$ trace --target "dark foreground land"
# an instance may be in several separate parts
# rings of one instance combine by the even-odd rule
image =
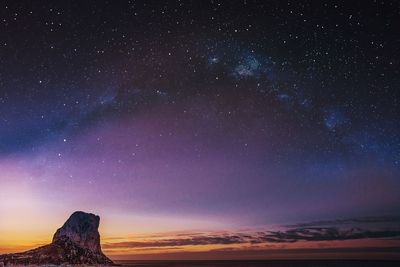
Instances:
[[[222,261],[117,261],[116,263],[123,266],[136,267],[400,267],[400,261],[372,260],[367,261],[365,260],[276,260],[254,261],[227,261]]]

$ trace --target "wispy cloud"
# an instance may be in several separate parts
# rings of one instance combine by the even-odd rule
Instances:
[[[184,238],[168,239],[153,241],[128,242],[107,243],[102,246],[105,248],[128,248],[151,247],[163,247],[176,246],[199,245],[224,244],[237,244],[244,243],[246,239],[241,236],[235,235],[231,235],[219,236],[211,235],[207,236],[192,236]]]
[[[275,243],[291,243],[299,241],[324,241],[347,240],[359,239],[374,238],[382,238],[395,237],[400,236],[400,229],[394,230],[366,230],[358,228],[352,228],[348,230],[342,230],[337,227],[308,227],[304,228],[289,229],[285,231],[269,232],[262,233],[259,237],[251,242],[258,243],[264,242]]]
[[[329,220],[318,221],[288,225],[286,226],[289,227],[310,227],[314,226],[333,225],[355,224],[362,223],[370,224],[371,223],[399,223],[400,225],[400,216],[368,216],[370,217],[350,218],[343,219]]]
[[[282,243],[293,243],[301,241],[336,241],[366,239],[396,239],[400,237],[400,217],[368,217],[362,218],[314,222],[285,226],[281,226],[282,230],[272,231],[268,230],[255,232],[205,233],[198,233],[183,235],[181,234],[174,237],[141,240],[137,241],[111,242],[102,245],[106,249],[117,249],[132,248],[136,249],[143,248],[153,248],[176,247],[191,246],[214,245],[255,244]],[[394,222],[395,226],[385,226],[385,224],[393,224]],[[384,225],[377,228],[376,223]],[[357,226],[360,222],[363,226],[362,228]]]

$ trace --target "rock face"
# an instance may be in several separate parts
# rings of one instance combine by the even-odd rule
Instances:
[[[0,255],[0,265],[38,265],[53,264],[57,265],[68,264],[113,265],[112,261],[102,253],[100,243],[100,237],[98,229],[100,218],[95,215],[79,211],[73,213],[60,229],[58,229],[54,235],[52,243],[32,250],[20,253]]]
[[[79,211],[72,213],[69,219],[65,222],[63,226],[56,231],[53,238],[53,243],[57,241],[66,237],[77,244],[82,248],[86,248],[96,253],[101,253],[100,240],[100,236],[98,230],[100,219],[100,217],[93,214],[86,213]]]

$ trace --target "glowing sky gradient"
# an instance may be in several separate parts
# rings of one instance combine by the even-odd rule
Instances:
[[[256,1],[169,1],[163,5],[155,1],[122,1],[114,4],[104,1],[56,3],[51,1],[35,4],[23,1],[1,2],[0,100],[0,254],[28,249],[48,242],[54,232],[74,210],[82,210],[100,215],[103,247],[107,255],[118,259],[145,258],[262,258],[309,257],[312,250],[322,257],[346,255],[399,257],[400,203],[400,185],[399,70],[398,37],[393,33],[398,21],[398,5],[391,1],[383,3],[319,3]],[[316,221],[311,227],[331,226],[340,232],[320,239],[260,240],[260,232],[281,231],[309,227],[296,225]],[[197,244],[186,243],[185,239],[196,240],[195,236],[203,237]]]

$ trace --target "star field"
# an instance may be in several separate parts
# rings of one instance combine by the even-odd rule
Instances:
[[[400,130],[399,125],[400,73],[399,36],[396,29],[400,22],[400,5],[395,1],[216,1],[209,1],[21,1],[1,1],[0,6],[0,164],[5,176],[0,176],[0,187],[13,188],[17,184],[25,186],[44,203],[59,203],[71,209],[82,204],[89,209],[116,210],[120,213],[210,218],[212,222],[235,222],[238,226],[339,218],[350,216],[392,215],[400,212]]]

